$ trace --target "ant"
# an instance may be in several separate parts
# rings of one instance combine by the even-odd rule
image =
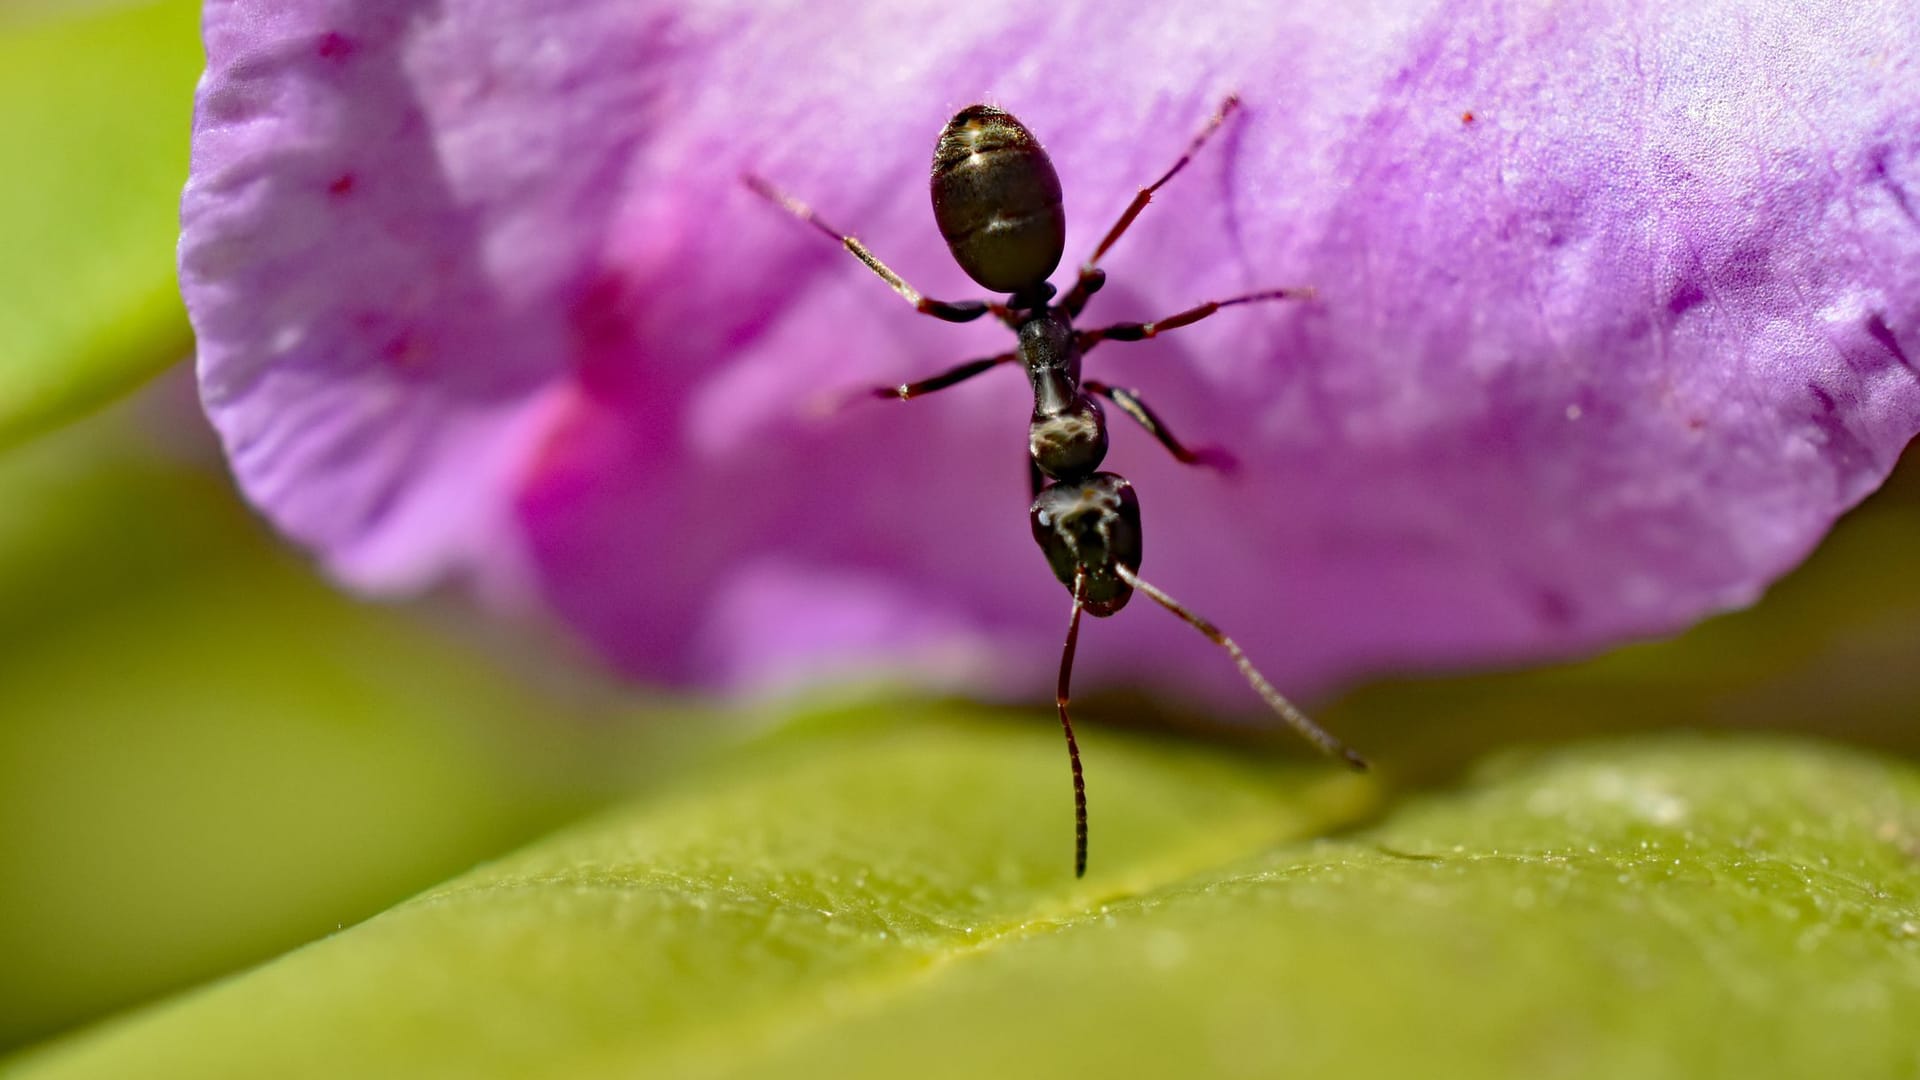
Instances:
[[[926,297],[879,260],[860,240],[824,222],[811,208],[756,175],[744,176],[747,186],[845,247],[920,313],[960,324],[992,314],[1018,334],[1016,350],[964,363],[921,381],[871,390],[873,397],[907,400],[942,390],[1015,360],[1025,367],[1035,396],[1029,431],[1032,532],[1056,576],[1072,595],[1072,609],[1059,670],[1055,702],[1070,756],[1076,812],[1075,876],[1086,873],[1088,828],[1084,776],[1069,713],[1069,683],[1082,614],[1111,617],[1139,591],[1225,649],[1255,692],[1287,723],[1322,750],[1362,770],[1366,761],[1298,710],[1265,679],[1235,642],[1214,625],[1137,575],[1143,548],[1139,504],[1130,482],[1114,473],[1098,471],[1109,445],[1099,397],[1114,403],[1184,464],[1221,465],[1221,455],[1187,449],[1135,391],[1080,377],[1083,354],[1103,341],[1136,342],[1201,321],[1224,307],[1264,301],[1312,298],[1312,288],[1271,289],[1204,303],[1160,320],[1076,331],[1072,322],[1107,279],[1098,263],[1150,202],[1154,193],[1178,174],[1239,106],[1238,96],[1228,96],[1168,171],[1138,193],[1077,273],[1076,283],[1056,305],[1050,278],[1063,256],[1065,233],[1062,189],[1049,157],[1030,131],[1009,113],[984,103],[966,107],[946,123],[936,143],[930,180],[934,216],[954,258],[973,281],[992,292],[1009,294],[1004,302],[949,302]]]

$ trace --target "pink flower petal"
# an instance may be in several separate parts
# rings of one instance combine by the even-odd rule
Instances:
[[[1180,466],[1114,410],[1111,468],[1136,481],[1148,536],[1142,574],[1224,625],[1289,690],[1385,668],[1537,659],[1667,630],[1753,598],[1883,478],[1920,419],[1920,33],[1892,7],[1829,3],[1813,11],[1743,6],[1398,4],[1360,10],[1028,4],[760,6],[593,0],[208,3],[209,74],[201,99],[182,259],[208,406],[246,491],[276,523],[354,586],[404,590],[457,574],[503,595],[536,596],[633,676],[733,686],[887,668],[987,694],[1029,695],[1050,680],[1069,603],[1027,534],[1024,380],[1007,370],[923,400],[822,409],[847,389],[910,380],[1012,345],[999,325],[950,326],[917,315],[850,257],[737,182],[744,170],[766,175],[848,228],[932,296],[975,297],[935,232],[925,186],[932,141],[947,115],[982,98],[1015,111],[1046,143],[1067,191],[1069,264],[1089,250],[1138,187],[1163,171],[1226,93],[1241,94],[1244,112],[1154,203],[1105,262],[1113,278],[1081,323],[1152,318],[1264,285],[1315,284],[1318,302],[1238,307],[1149,343],[1104,345],[1087,360],[1093,376],[1139,389],[1185,441],[1228,448],[1241,464],[1230,476]],[[1080,685],[1148,684],[1245,693],[1203,640],[1143,602],[1084,635]]]

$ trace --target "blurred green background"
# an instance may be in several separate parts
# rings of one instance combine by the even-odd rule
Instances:
[[[174,288],[172,256],[193,83],[199,70],[196,3],[0,6],[0,134],[13,159],[0,174],[0,1054],[155,995],[240,968],[351,923],[659,777],[752,724],[752,719],[612,688],[534,627],[473,628],[457,597],[375,607],[340,595],[264,530],[235,497],[181,368],[192,347]],[[1588,662],[1516,673],[1379,682],[1322,706],[1321,718],[1409,783],[1442,784],[1491,746],[1620,731],[1718,727],[1792,729],[1913,754],[1920,697],[1920,471],[1909,466],[1754,610],[1713,620],[1673,641],[1632,646]],[[1116,696],[1087,702],[1088,723],[1203,726],[1153,703]],[[1213,731],[1218,739],[1285,738]]]

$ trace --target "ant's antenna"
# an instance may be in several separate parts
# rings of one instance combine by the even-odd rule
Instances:
[[[1069,717],[1069,683],[1083,607],[1086,572],[1083,566],[1076,573],[1073,594],[1074,598],[1069,627],[1063,649],[1057,686],[1056,703],[1069,754],[1074,788],[1076,833],[1075,878],[1084,877],[1087,861],[1088,837],[1088,820],[1083,772],[1076,741]]]
[[[1254,666],[1238,645],[1215,625],[1187,608],[1158,588],[1145,581],[1123,563],[1115,562],[1113,568],[1117,576],[1139,592],[1143,593],[1192,626],[1228,652],[1255,692],[1294,729],[1329,755],[1341,758],[1358,771],[1369,767],[1364,758],[1315,723],[1278,692]]]

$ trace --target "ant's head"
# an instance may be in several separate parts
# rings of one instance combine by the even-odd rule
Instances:
[[[1137,572],[1143,550],[1139,505],[1130,483],[1116,474],[1100,472],[1077,481],[1055,482],[1040,492],[1030,510],[1032,530],[1057,578],[1071,591],[1078,573],[1085,572],[1085,611],[1096,616],[1108,616],[1122,609],[1131,597],[1134,589],[1113,570],[1117,563]]]
[[[1042,286],[1058,265],[1064,249],[1065,225],[1060,182],[1043,147],[1014,116],[991,106],[975,104],[954,115],[939,135],[932,166],[931,191],[935,218],[957,262],[979,285],[998,293],[1027,294]]]

